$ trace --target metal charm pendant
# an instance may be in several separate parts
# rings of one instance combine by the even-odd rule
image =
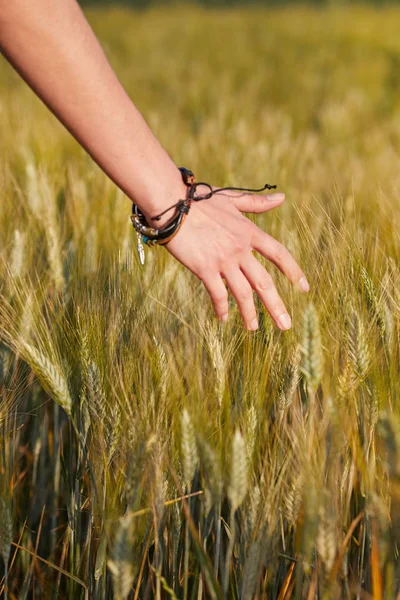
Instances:
[[[137,235],[138,241],[137,247],[140,261],[141,265],[144,265],[145,260],[145,256],[144,249],[141,237],[141,235],[137,232],[136,231]]]

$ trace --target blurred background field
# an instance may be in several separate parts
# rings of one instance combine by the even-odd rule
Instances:
[[[399,220],[400,207],[400,8],[360,6],[208,9],[195,5],[138,11],[109,7],[87,9],[87,14],[118,77],[177,164],[192,168],[199,178],[218,184],[262,186],[267,180],[287,193],[286,203],[274,212],[251,218],[290,249],[306,272],[312,288],[308,298],[300,297],[273,267],[269,266],[294,319],[289,333],[278,332],[259,303],[261,329],[254,335],[244,330],[233,301],[228,325],[217,324],[202,284],[162,249],[147,249],[144,269],[139,264],[129,214],[130,204],[4,61],[0,62],[0,394],[1,459],[0,506],[1,597],[18,598],[141,598],[394,599],[399,595],[398,545],[400,540],[400,322]]]

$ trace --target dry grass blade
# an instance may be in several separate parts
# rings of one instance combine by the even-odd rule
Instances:
[[[71,579],[82,586],[83,588],[88,589],[87,584],[79,578],[47,560],[37,555],[36,553],[31,551],[17,543],[13,542],[12,541],[12,545],[19,549],[24,551],[32,556],[36,559],[62,574]]]

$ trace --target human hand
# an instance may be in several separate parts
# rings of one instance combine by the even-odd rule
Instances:
[[[179,198],[186,197],[187,189],[178,170],[122,87],[106,58],[78,3],[42,0],[35,2],[35,10],[30,10],[31,0],[9,2],[0,0],[0,49],[38,95],[118,186],[139,205],[147,220],[163,211]],[[256,291],[277,325],[282,329],[290,329],[290,318],[269,274],[255,257],[253,251],[257,251],[279,267],[292,282],[308,292],[308,285],[301,270],[285,248],[242,215],[240,211],[261,213],[280,205],[284,198],[283,194],[260,196],[224,191],[207,200],[194,203],[178,234],[166,245],[167,250],[202,280],[211,297],[217,315],[222,321],[228,316],[228,296],[223,277],[236,300],[247,329],[257,329],[252,288]],[[162,227],[170,217],[168,213],[154,225]],[[56,22],[66,26],[53,27]]]
[[[195,274],[204,284],[211,298],[217,318],[225,322],[228,318],[228,293],[223,278],[236,301],[245,324],[248,330],[257,330],[258,324],[253,295],[255,290],[277,326],[284,331],[291,328],[291,319],[269,273],[253,255],[254,250],[262,255],[279,268],[294,285],[304,292],[309,292],[309,285],[304,274],[285,246],[275,240],[242,214],[242,212],[260,213],[267,212],[283,203],[285,196],[281,193],[261,195],[233,192],[225,192],[213,196],[208,200],[193,202],[190,212],[177,234],[165,247],[172,255]]]

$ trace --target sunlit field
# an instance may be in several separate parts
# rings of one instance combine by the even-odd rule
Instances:
[[[394,599],[400,597],[399,547],[400,535],[400,62],[399,9],[311,9],[210,11],[174,8],[140,13],[92,10],[87,14],[118,76],[174,160],[212,184],[260,187],[267,181],[288,195],[282,208],[250,218],[289,248],[305,271],[312,287],[309,296],[299,295],[272,265],[267,265],[293,317],[293,330],[280,333],[258,300],[260,331],[246,332],[233,299],[227,325],[217,322],[203,284],[161,248],[146,249],[145,266],[140,265],[129,215],[131,205],[4,61],[0,61],[0,443],[0,596],[12,599],[82,599],[277,600]]]

